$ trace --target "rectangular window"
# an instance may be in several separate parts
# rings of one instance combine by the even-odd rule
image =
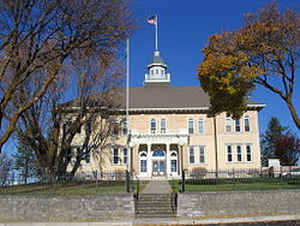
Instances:
[[[252,160],[251,146],[250,145],[246,145],[246,150],[247,158],[247,162],[253,161]]]
[[[125,137],[128,133],[128,126],[127,121],[124,121],[122,124],[122,133]]]
[[[118,148],[114,148],[113,151],[113,164],[119,164],[119,149]]]
[[[232,122],[231,118],[226,118],[226,132],[231,132]]]
[[[151,134],[155,134],[156,132],[156,120],[155,119],[151,119],[150,124],[150,126]]]
[[[199,146],[199,159],[200,163],[205,163],[205,146]]]
[[[147,172],[147,160],[140,160],[141,166],[140,165],[141,169],[141,173],[142,172],[144,173]]]
[[[228,145],[227,148],[227,160],[228,162],[232,162],[232,146]]]
[[[203,118],[199,118],[198,125],[198,130],[199,134],[204,134],[204,122]]]
[[[193,134],[194,132],[194,122],[192,118],[191,117],[188,121],[188,132],[189,134]]]
[[[189,149],[189,160],[190,164],[194,164],[195,163],[194,148],[192,145]]]
[[[119,127],[117,123],[113,123],[112,126],[112,135],[114,136],[118,136],[119,134]]]
[[[125,148],[123,150],[123,163],[126,164],[127,164],[128,160],[128,150],[129,149]]]
[[[175,160],[171,160],[171,172],[177,172],[177,161]]]
[[[242,161],[242,152],[241,145],[237,145],[237,161],[240,162]]]
[[[250,130],[250,125],[249,118],[247,115],[244,119],[244,125],[245,129],[244,127],[245,131],[245,132],[249,132]]]
[[[166,119],[161,119],[161,133],[164,134],[166,133]]]
[[[235,131],[237,132],[241,132],[241,127],[240,120],[238,119],[236,120],[235,121]]]

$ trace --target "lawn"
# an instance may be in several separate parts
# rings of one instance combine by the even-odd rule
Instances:
[[[290,189],[300,189],[300,183],[290,184],[286,182],[283,181],[282,183],[262,183],[264,182],[256,183],[237,183],[227,184],[223,183],[217,184],[191,184],[187,183],[185,187],[185,191],[188,192],[220,192],[241,191],[246,191],[265,190],[269,190]],[[171,180],[173,181],[169,181],[171,187],[174,192],[179,192],[180,190],[180,181],[178,180]]]
[[[79,183],[57,184],[42,184],[38,183],[23,185],[16,185],[12,186],[0,187],[0,195],[18,195],[23,196],[21,195],[32,196],[93,196],[101,194],[115,194],[126,193],[126,188],[124,182],[120,182],[116,181],[110,182],[106,181],[102,183]],[[139,182],[139,186],[135,181],[131,185],[132,191],[135,192],[137,191],[137,188],[141,190],[146,186],[146,182]]]

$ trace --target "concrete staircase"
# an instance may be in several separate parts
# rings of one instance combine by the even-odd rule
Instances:
[[[162,194],[148,194],[142,193],[141,195],[140,193],[136,200],[135,207],[136,218],[165,218],[176,217],[175,196],[170,193]]]

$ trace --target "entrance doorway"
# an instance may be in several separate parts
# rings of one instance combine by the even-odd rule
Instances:
[[[155,176],[165,176],[166,172],[166,167],[165,160],[153,160],[152,169],[152,175]]]

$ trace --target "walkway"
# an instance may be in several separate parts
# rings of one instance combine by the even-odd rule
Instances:
[[[168,182],[169,181],[164,181],[156,180],[158,181],[153,180],[148,183],[145,188],[141,193],[146,194],[167,194],[172,192],[171,188]]]

